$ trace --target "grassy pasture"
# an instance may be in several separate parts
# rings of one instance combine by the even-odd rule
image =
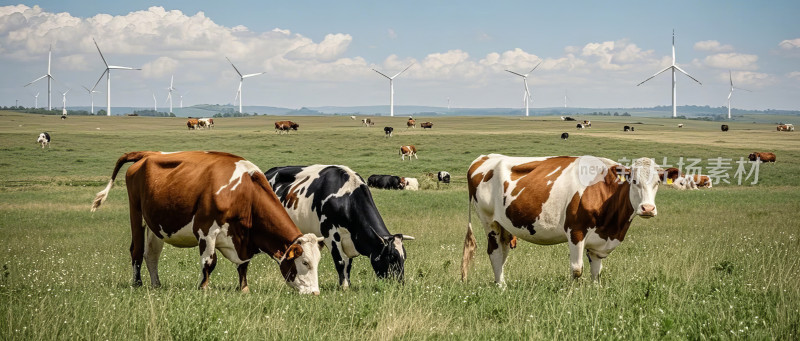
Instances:
[[[217,119],[214,131],[188,131],[182,118],[110,117],[71,117],[63,122],[58,117],[1,113],[0,126],[0,339],[234,339],[489,339],[709,339],[800,339],[800,178],[800,134],[776,132],[773,124],[738,121],[724,134],[715,122],[679,121],[687,126],[678,130],[676,120],[633,117],[584,117],[593,121],[593,128],[580,131],[555,117],[417,117],[417,122],[433,121],[433,130],[405,129],[405,117],[377,117],[375,127],[366,128],[346,117],[296,117],[300,132],[277,136],[272,128],[275,117]],[[120,177],[106,204],[94,214],[89,213],[90,203],[109,177],[118,156],[132,150],[219,150],[241,155],[265,170],[277,165],[346,164],[362,175],[387,174],[424,178],[425,173],[447,170],[454,176],[451,186],[430,185],[420,192],[373,190],[376,203],[391,231],[418,237],[407,244],[406,285],[376,280],[366,258],[355,259],[352,288],[345,292],[336,287],[336,273],[326,249],[320,265],[321,297],[299,296],[283,283],[276,265],[263,254],[253,259],[249,275],[250,295],[236,293],[237,275],[233,265],[221,257],[208,291],[196,291],[200,268],[198,251],[166,246],[159,265],[163,288],[130,288],[129,227],[124,177]],[[479,250],[467,283],[459,282],[459,266],[467,216],[466,169],[473,158],[488,153],[527,156],[590,154],[615,159],[647,156],[674,163],[679,157],[707,159],[720,157],[737,160],[753,151],[775,151],[779,162],[761,166],[757,185],[717,185],[709,190],[680,192],[663,186],[657,197],[659,217],[635,220],[624,243],[606,260],[600,283],[588,280],[588,265],[581,280],[570,279],[566,245],[544,246],[522,243],[512,252],[506,265],[507,290],[495,288],[481,228],[476,223]],[[397,152],[402,144],[416,144],[420,160],[401,162]],[[53,147],[43,150],[34,142],[40,131],[50,132]],[[396,136],[384,139],[382,127],[394,126]],[[622,133],[622,125],[636,126],[635,133]],[[558,139],[562,131],[571,133],[568,142]]]

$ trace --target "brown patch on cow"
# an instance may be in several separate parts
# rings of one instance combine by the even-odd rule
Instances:
[[[512,249],[516,248],[517,244],[517,237],[513,235],[509,243],[509,247]]]
[[[538,220],[543,205],[547,200],[555,180],[559,177],[565,168],[575,161],[577,157],[555,157],[540,161],[530,162],[512,167],[510,178],[517,181],[516,185],[511,194],[512,197],[517,196],[509,204],[506,210],[506,215],[515,227],[527,229],[532,236],[535,232],[533,225]]]
[[[693,177],[695,182],[698,187],[710,187],[711,185],[711,180],[708,176],[704,175],[696,174]]]
[[[497,248],[498,250],[499,246],[497,242],[497,235],[495,231],[490,231],[487,236],[488,240],[487,252],[490,256]]]
[[[567,207],[564,227],[565,231],[570,230],[571,242],[574,244],[584,239],[589,228],[594,228],[599,237],[606,240],[611,239],[623,240],[630,225],[630,218],[634,211],[629,199],[630,181],[620,182],[617,175],[624,170],[620,167],[614,166],[607,173],[604,180],[587,187],[581,196],[576,191]]]
[[[671,167],[673,168],[667,168],[665,171],[666,175],[666,179],[676,180],[677,178],[683,176],[678,168]]]
[[[294,187],[290,189],[286,196],[284,203],[284,207],[289,208],[297,209],[298,205],[298,197],[299,195],[297,189],[304,183],[311,178],[308,176],[301,181],[297,183]]]
[[[493,176],[493,174],[494,170],[489,170],[486,174],[483,180],[483,182],[488,182]]]
[[[484,178],[484,174],[482,173],[474,174],[477,170],[489,157],[488,156],[484,156],[473,163],[470,167],[467,174],[468,180],[468,185],[469,197],[471,200],[475,198],[476,191],[478,186]]]

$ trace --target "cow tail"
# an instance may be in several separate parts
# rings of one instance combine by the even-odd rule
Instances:
[[[102,191],[98,192],[94,200],[91,208],[91,212],[94,212],[107,198],[111,188],[112,188],[115,179],[120,169],[125,163],[138,161],[148,156],[155,152],[143,152],[132,152],[124,154],[117,160],[112,176],[107,185]]]
[[[463,251],[461,270],[461,277],[462,281],[466,281],[471,260],[473,259],[475,254],[475,250],[477,246],[475,236],[474,236],[471,224],[471,213],[472,203],[470,197],[470,201],[468,205],[468,221],[467,230],[464,242]]]

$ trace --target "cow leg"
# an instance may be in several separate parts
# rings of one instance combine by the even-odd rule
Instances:
[[[146,240],[144,248],[144,257],[150,277],[152,287],[156,288],[161,286],[161,285],[158,273],[158,263],[163,247],[164,242],[153,233],[148,227],[146,235]]]
[[[419,159],[417,157],[417,155],[415,152],[413,155],[415,159]]]
[[[238,265],[237,269],[239,276],[239,289],[240,289],[242,293],[249,293],[249,289],[246,276],[248,271],[249,261]]]
[[[591,273],[592,280],[596,281],[598,280],[602,270],[602,262],[603,258],[598,255],[590,250],[587,250],[587,257],[590,263]]]
[[[210,235],[204,238],[201,238],[199,242],[199,246],[201,257],[201,261],[203,266],[201,274],[201,279],[199,289],[207,289],[209,282],[209,278],[215,267],[216,266],[217,258],[215,247],[216,233],[210,233]]]
[[[581,277],[583,269],[583,254],[585,246],[585,241],[582,234],[578,236],[578,233],[571,233],[572,235],[568,242],[570,253],[570,263],[572,274],[575,279]]]
[[[141,274],[141,267],[143,259],[144,243],[144,230],[142,216],[138,202],[131,202],[129,206],[130,210],[131,238],[130,252],[131,256],[132,272],[132,286],[137,287],[142,285]]]
[[[327,245],[331,251],[332,258],[333,258],[335,267],[339,276],[339,284],[341,288],[345,290],[349,288],[350,282],[350,271],[352,260],[344,254],[342,247],[341,242],[336,242],[331,239],[329,243],[326,238]]]
[[[510,250],[509,243],[511,239],[511,235],[500,226],[497,222],[493,222],[487,235],[488,243],[487,251],[492,265],[495,278],[495,283],[499,286],[503,288],[505,287],[504,273],[503,268]]]

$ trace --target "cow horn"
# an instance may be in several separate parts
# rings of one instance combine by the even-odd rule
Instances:
[[[402,239],[405,240],[415,240],[415,237],[406,235],[402,235]]]
[[[318,243],[321,242],[323,242],[325,238],[323,237],[317,237],[316,240]]]

